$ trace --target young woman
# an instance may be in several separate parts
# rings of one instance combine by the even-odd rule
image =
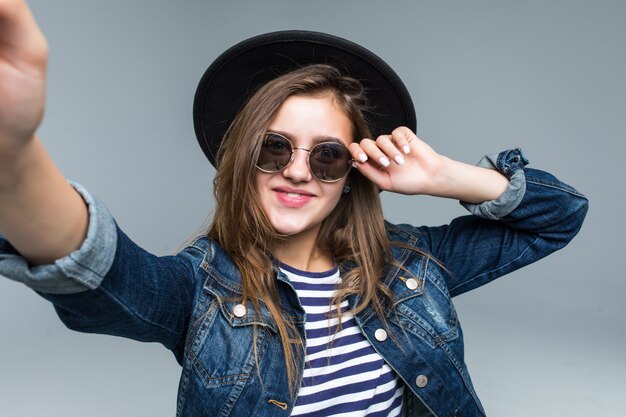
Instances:
[[[178,416],[366,416],[471,416],[484,414],[464,364],[462,334],[450,297],[475,288],[565,246],[579,230],[588,206],[584,196],[546,172],[525,168],[528,162],[518,148],[485,157],[478,168],[441,156],[414,134],[415,120],[411,99],[397,76],[376,55],[350,42],[324,34],[294,31],[272,33],[244,41],[225,52],[208,69],[199,86],[194,111],[198,141],[217,170],[215,185],[216,208],[210,230],[175,256],[155,257],[134,244],[118,227],[105,207],[78,184],[69,184],[55,168],[35,135],[44,108],[46,48],[44,39],[22,1],[0,1],[0,231],[0,274],[25,283],[55,304],[60,318],[72,329],[118,335],[142,341],[157,341],[173,351],[182,368],[177,409]],[[458,199],[473,213],[436,228],[389,224],[383,220],[379,191],[428,195]]]

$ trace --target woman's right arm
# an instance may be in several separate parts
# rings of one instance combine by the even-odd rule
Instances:
[[[44,113],[47,54],[47,43],[23,0],[0,0],[0,231],[18,252],[33,265],[48,263],[60,258],[79,248],[86,235],[88,220],[88,210],[82,198],[65,179],[51,160],[35,133]]]
[[[195,272],[208,247],[206,241],[194,243],[176,256],[156,257],[135,244],[118,228],[106,207],[77,184],[70,184],[55,166],[35,133],[41,121],[44,110],[47,54],[47,43],[23,0],[0,0],[0,274],[25,284],[53,303],[60,317],[68,327],[79,331],[104,333],[128,337],[138,340],[159,342],[173,350],[183,339],[195,289]]]

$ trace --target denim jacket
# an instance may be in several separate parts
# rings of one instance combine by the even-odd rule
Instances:
[[[90,222],[87,237],[80,249],[53,264],[30,268],[8,242],[0,236],[0,274],[25,283],[53,303],[60,318],[71,329],[122,336],[141,341],[159,342],[172,351],[182,368],[177,404],[177,417],[226,416],[289,416],[292,409],[282,348],[275,324],[263,304],[258,312],[250,305],[241,309],[242,295],[240,274],[226,252],[216,243],[202,236],[175,256],[156,257],[137,246],[119,229],[104,206],[75,184],[89,206]],[[524,167],[528,162],[518,148],[483,158],[480,164],[500,171],[509,178],[509,188],[500,198],[477,205],[464,204],[473,213],[439,227],[421,227],[387,224],[387,233],[393,244],[392,253],[395,263],[386,270],[383,280],[393,293],[393,305],[388,309],[387,326],[368,307],[356,315],[356,322],[367,339],[406,384],[403,416],[481,416],[485,414],[473,387],[464,360],[463,336],[451,298],[537,260],[566,245],[580,229],[589,204],[584,196],[546,172]],[[285,314],[293,319],[303,338],[306,315],[288,278],[276,269],[277,288]],[[253,347],[253,324],[256,328],[256,358]],[[341,264],[342,274],[354,265]],[[359,300],[349,299],[350,306]]]

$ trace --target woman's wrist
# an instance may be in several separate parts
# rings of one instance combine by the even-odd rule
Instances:
[[[32,166],[33,162],[39,159],[40,150],[38,148],[41,144],[34,133],[28,141],[14,141],[10,147],[7,143],[3,143],[0,147],[0,195],[14,192],[20,181],[21,176]]]
[[[441,163],[432,185],[431,191],[426,193],[431,195],[455,199],[466,202],[477,203],[496,199],[506,190],[508,183],[506,177],[497,171],[468,164],[454,160],[445,156],[441,156]]]

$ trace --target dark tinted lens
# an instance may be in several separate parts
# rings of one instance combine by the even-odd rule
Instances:
[[[285,138],[277,134],[270,133],[266,135],[260,151],[257,167],[264,171],[273,172],[279,171],[285,167],[290,161],[292,149],[290,142]]]
[[[311,150],[309,162],[311,170],[316,177],[324,181],[335,181],[345,176],[351,167],[351,158],[348,149],[343,145],[336,143],[323,143],[317,145]]]

